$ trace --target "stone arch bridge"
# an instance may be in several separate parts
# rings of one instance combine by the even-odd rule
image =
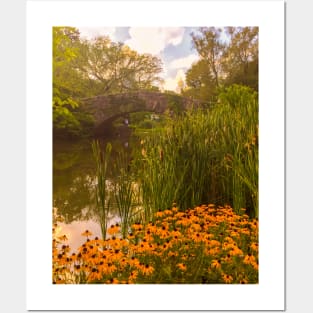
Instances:
[[[82,99],[82,109],[93,116],[94,121],[95,133],[101,132],[101,130],[111,124],[116,118],[127,115],[129,113],[144,111],[148,111],[156,113],[164,113],[168,109],[170,104],[177,106],[182,110],[187,110],[199,105],[199,103],[193,100],[173,94],[168,94],[159,92],[139,91],[138,92],[115,94]]]

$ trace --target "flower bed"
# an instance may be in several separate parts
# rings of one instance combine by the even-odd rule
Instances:
[[[258,221],[245,214],[239,215],[235,214],[230,206],[218,207],[211,204],[199,206],[181,213],[176,207],[155,213],[154,220],[144,225],[137,223],[131,225],[128,236],[122,240],[119,224],[109,226],[107,239],[92,238],[92,233],[87,230],[81,234],[87,238],[85,243],[80,247],[76,253],[70,253],[70,247],[65,244],[67,239],[66,234],[53,238],[53,283],[69,284],[88,283],[121,283],[128,284],[143,283],[158,284],[165,283],[184,284],[201,283],[210,284],[231,283],[235,284],[244,283],[258,283]]]

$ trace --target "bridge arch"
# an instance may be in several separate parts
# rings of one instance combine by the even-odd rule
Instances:
[[[148,111],[163,114],[168,107],[171,101],[177,101],[181,103],[183,109],[189,109],[195,106],[199,106],[199,103],[187,98],[182,97],[178,95],[162,93],[161,92],[139,91],[137,92],[125,93],[109,95],[99,96],[91,98],[82,99],[83,104],[82,106],[83,110],[92,115],[95,123],[94,124],[95,133],[98,133],[105,128],[105,125],[111,124],[113,120],[120,116],[123,116],[128,113],[143,111]]]

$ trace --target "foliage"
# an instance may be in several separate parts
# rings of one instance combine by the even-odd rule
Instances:
[[[153,128],[153,122],[150,120],[144,120],[140,121],[137,125],[138,128],[149,129]]]
[[[208,28],[200,28],[198,32],[192,34],[193,43],[200,57],[199,61],[193,64],[186,74],[186,87],[183,91],[184,95],[207,102],[212,100],[219,92],[219,87],[226,87],[235,84],[242,84],[250,87],[257,91],[258,89],[258,27],[226,27],[223,33],[221,28],[210,27]]]
[[[200,60],[192,66],[186,73],[186,83],[188,87],[184,90],[183,95],[195,98],[204,102],[216,95],[216,87],[213,80],[212,76],[208,74],[210,70],[208,65],[205,60]]]
[[[209,27],[211,28],[200,28],[201,35],[192,34],[193,43],[202,60],[204,60],[208,69],[207,75],[210,76],[215,86],[215,87],[219,87],[220,83],[221,69],[223,55],[226,47],[226,44],[221,40],[222,30],[221,28]]]
[[[258,283],[258,221],[249,219],[248,214],[236,215],[229,206],[219,207],[211,204],[196,207],[185,212],[181,212],[177,207],[156,213],[154,220],[146,225],[136,223],[132,225],[126,239],[120,238],[120,227],[117,223],[108,228],[109,239],[103,240],[96,237],[92,238],[92,233],[87,230],[81,234],[87,237],[86,242],[75,252],[71,253],[69,245],[64,244],[68,240],[66,234],[56,236],[58,224],[53,229],[54,234],[53,245],[53,283],[58,284],[110,283],[121,284],[150,283],[201,284],[253,284]]]
[[[166,208],[171,206],[172,202],[176,202],[182,210],[207,202],[212,202],[221,204],[230,203],[238,214],[242,207],[248,208],[251,215],[258,216],[258,107],[257,94],[247,87],[235,85],[223,90],[220,94],[218,104],[211,109],[190,111],[175,120],[169,120],[167,125],[163,130],[159,129],[149,133],[142,142],[142,156],[138,160],[137,168],[142,188],[142,194],[145,213],[149,219],[160,208]]]
[[[219,173],[225,177],[224,185],[228,191],[228,198],[232,200],[233,206],[237,209],[241,207],[250,207],[250,215],[258,216],[258,120],[258,95],[248,87],[237,85],[232,85],[220,93],[219,98],[219,104],[216,108],[212,117],[215,121],[215,130],[216,136],[221,138],[217,143],[219,148],[224,155],[224,159]]]
[[[82,95],[79,86],[81,86],[81,78],[79,74],[75,69],[73,65],[74,60],[78,57],[79,49],[79,34],[78,30],[72,27],[54,27],[53,30],[53,126],[54,136],[60,137],[69,137],[71,138],[80,136],[85,126],[81,124],[75,111],[79,105],[77,97]]]
[[[154,89],[153,84],[161,79],[157,76],[161,71],[161,61],[156,57],[146,54],[140,54],[121,43],[113,43],[108,36],[100,36],[92,40],[82,40],[81,46],[80,55],[77,61],[77,68],[84,78],[87,84],[92,87],[93,95],[119,93],[140,89]]]
[[[224,70],[227,74],[225,83],[228,85],[235,84],[241,84],[252,87],[254,90],[258,90],[258,27],[228,27],[226,29],[230,37],[230,43],[225,53],[223,65]]]
[[[176,94],[167,94],[168,104],[168,108],[173,114],[177,116],[177,115],[181,115],[184,110],[183,100],[182,97]]]

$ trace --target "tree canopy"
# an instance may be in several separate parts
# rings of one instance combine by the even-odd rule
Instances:
[[[162,81],[158,75],[162,70],[162,64],[160,59],[149,54],[140,54],[122,43],[116,43],[106,36],[100,36],[90,40],[81,39],[78,29],[71,27],[53,27],[53,111],[54,133],[56,135],[63,134],[71,136],[75,136],[81,133],[83,126],[90,126],[91,122],[91,118],[80,113],[79,104],[79,99],[93,96],[133,91],[140,89],[157,89],[156,83]]]
[[[183,94],[204,101],[208,101],[217,95],[218,91],[221,86],[228,86],[234,84],[241,84],[251,87],[255,90],[258,90],[258,27],[226,27],[223,32],[222,28],[209,27],[199,28],[199,32],[191,34],[194,47],[197,51],[200,57],[199,61],[193,64],[186,74],[186,87]]]

